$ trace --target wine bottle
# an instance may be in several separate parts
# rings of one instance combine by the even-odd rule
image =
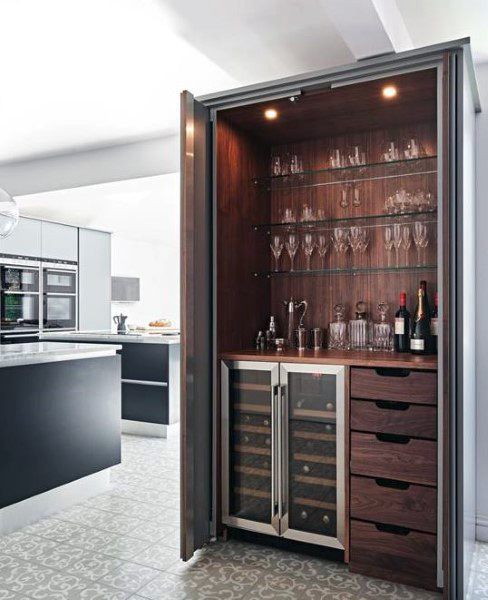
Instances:
[[[438,293],[436,292],[434,296],[434,308],[432,312],[431,319],[431,329],[432,347],[432,351],[437,354],[438,350]]]
[[[410,314],[406,307],[406,293],[401,291],[400,298],[400,305],[398,310],[395,314],[394,341],[394,349],[398,352],[408,352],[410,349],[410,340],[409,336],[410,328]]]
[[[431,350],[430,316],[426,309],[426,285],[423,280],[420,284],[418,292],[418,302],[413,316],[410,343],[410,350],[412,354],[428,354]]]

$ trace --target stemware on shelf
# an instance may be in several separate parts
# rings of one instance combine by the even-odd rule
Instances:
[[[325,257],[328,251],[329,247],[329,240],[325,234],[319,234],[317,240],[317,249],[321,262],[321,268],[324,269],[325,267]]]
[[[297,174],[302,172],[303,171],[301,158],[296,154],[292,154],[290,157],[290,173],[293,174]]]
[[[271,157],[271,175],[274,176],[280,176],[281,174],[281,161],[280,156],[276,155]]]
[[[306,205],[304,205],[301,212],[300,221],[303,222],[309,222],[314,221],[315,218],[313,210],[310,206]]]
[[[384,230],[384,245],[387,252],[387,266],[390,267],[391,265],[391,252],[393,248],[393,237],[392,228],[390,227],[385,227]]]
[[[311,257],[316,246],[313,235],[310,233],[306,233],[302,242],[302,246],[305,254],[306,260],[306,270],[310,270],[311,266]]]
[[[331,154],[330,157],[330,164],[331,168],[338,168],[345,167],[346,165],[346,161],[344,157],[339,149],[334,149]]]
[[[421,156],[421,152],[420,145],[417,139],[413,138],[407,140],[405,145],[404,154],[405,159],[417,159]]]
[[[373,341],[372,339],[373,350],[385,350],[389,351],[393,349],[393,329],[391,323],[387,322],[387,317],[389,306],[386,302],[381,302],[378,304],[379,322],[373,323]]]
[[[297,234],[289,234],[285,244],[286,249],[290,259],[290,271],[294,271],[294,260],[299,246],[299,242]]]
[[[419,221],[415,221],[413,229],[413,240],[417,250],[417,266],[422,266],[422,259],[421,254],[423,249],[427,246],[428,242],[427,235],[427,228],[425,224]]]
[[[396,223],[393,226],[393,243],[395,250],[395,259],[396,267],[399,267],[399,251],[402,244],[402,230],[400,224]]]
[[[333,235],[331,237],[334,249],[337,254],[339,258],[345,255],[349,246],[349,234],[346,228],[335,227],[333,231]]]
[[[360,146],[356,145],[351,148],[348,155],[349,164],[355,166],[362,165],[366,164],[366,154],[362,150]]]
[[[278,235],[275,235],[272,237],[272,241],[270,245],[274,257],[275,263],[275,271],[279,271],[279,261],[284,245],[282,238]]]
[[[398,161],[399,159],[399,152],[397,147],[394,141],[391,141],[386,144],[385,150],[382,156],[383,161],[387,162]]]
[[[333,309],[334,315],[334,321],[329,324],[329,337],[328,348],[330,349],[343,350],[348,348],[347,331],[347,326],[345,320],[345,306],[341,303],[334,305]]]
[[[405,254],[405,266],[409,266],[409,250],[411,245],[411,241],[410,228],[408,225],[403,225],[402,228],[402,243],[404,248]]]
[[[347,208],[349,205],[349,196],[350,192],[351,184],[345,184],[341,186],[340,195],[340,203],[339,203],[342,208]]]
[[[282,219],[283,224],[284,223],[293,223],[296,221],[295,216],[293,209],[289,208],[285,208]]]
[[[353,196],[352,203],[354,207],[357,207],[361,206],[361,189],[359,185],[355,185],[353,188]]]

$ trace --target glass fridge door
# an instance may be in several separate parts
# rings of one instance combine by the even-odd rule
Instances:
[[[343,549],[344,545],[345,513],[345,426],[344,419],[345,391],[344,382],[346,369],[342,366],[292,364],[282,364],[280,368],[281,396],[280,402],[281,434],[281,451],[283,466],[281,511],[281,534],[288,538]]]
[[[221,374],[222,392],[222,481],[223,524],[274,535],[279,535],[278,496],[279,483],[278,464],[278,436],[276,430],[279,395],[279,369],[277,363],[238,361],[223,361]]]

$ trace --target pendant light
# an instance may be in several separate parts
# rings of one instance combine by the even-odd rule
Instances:
[[[19,209],[17,204],[13,198],[4,189],[0,188],[0,238],[6,238],[13,232],[19,221]]]

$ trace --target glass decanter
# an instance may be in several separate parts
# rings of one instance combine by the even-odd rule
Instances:
[[[333,307],[334,315],[334,321],[329,324],[329,335],[328,348],[330,349],[343,350],[348,348],[347,332],[347,328],[345,320],[345,314],[346,310],[344,304],[337,304]]]
[[[357,349],[362,350],[370,348],[371,330],[371,324],[367,317],[366,304],[363,300],[356,303],[356,318],[349,321],[349,344],[351,349]]]
[[[380,302],[378,305],[379,322],[375,322],[373,325],[373,350],[378,350],[389,351],[393,350],[393,331],[392,324],[387,321],[387,317],[389,306],[386,302]]]

